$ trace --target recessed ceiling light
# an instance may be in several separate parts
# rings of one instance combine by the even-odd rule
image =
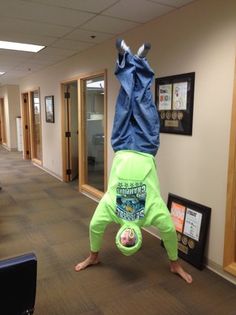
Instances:
[[[0,70],[0,76],[4,74],[5,74],[5,72],[1,72]]]
[[[37,45],[33,44],[29,44],[13,42],[5,41],[0,41],[0,49],[16,50],[19,51],[34,52],[38,52],[44,48],[46,47],[44,46]]]

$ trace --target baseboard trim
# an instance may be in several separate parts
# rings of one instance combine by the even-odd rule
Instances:
[[[96,202],[99,203],[100,200],[86,192],[82,191],[83,192],[79,192],[82,194]]]
[[[236,277],[233,276],[223,270],[223,267],[209,259],[205,259],[207,260],[207,264],[206,267],[210,270],[214,272],[220,276],[227,280],[235,285],[236,285]]]
[[[33,165],[41,169],[46,172],[52,176],[56,178],[62,182],[63,182],[63,179],[59,176],[53,172],[46,168],[41,165],[40,165],[36,163],[32,162]]]

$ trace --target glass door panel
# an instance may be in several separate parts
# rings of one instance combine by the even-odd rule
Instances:
[[[41,112],[39,95],[39,91],[35,91],[31,92],[31,100],[32,120],[32,132],[33,152],[33,158],[38,160],[41,161],[42,159],[42,150],[41,131]]]
[[[83,130],[82,133],[83,137],[82,141],[83,145],[82,147],[83,161],[83,184],[91,187],[103,193],[105,189],[105,151],[106,151],[105,144],[105,110],[104,83],[105,81],[104,74],[88,78],[82,80],[82,114],[82,126]]]

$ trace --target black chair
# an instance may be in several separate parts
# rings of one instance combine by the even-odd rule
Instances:
[[[0,261],[0,315],[31,315],[34,311],[36,291],[37,271],[37,259],[34,253],[28,253],[23,255],[3,260]]]

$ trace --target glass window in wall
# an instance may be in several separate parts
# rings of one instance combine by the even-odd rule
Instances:
[[[93,187],[100,191],[104,191],[104,75],[89,79],[83,81],[84,85],[84,128],[85,126],[84,135],[84,160],[86,165],[84,169],[87,174],[84,174],[85,184]]]
[[[32,132],[33,152],[33,158],[38,160],[41,161],[42,159],[42,150],[41,131],[41,112],[39,95],[39,91],[34,91],[31,93],[32,101]]]

